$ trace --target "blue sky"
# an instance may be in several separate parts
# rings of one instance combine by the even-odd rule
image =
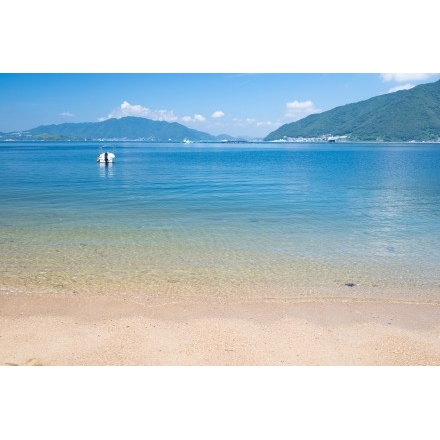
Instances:
[[[371,97],[439,79],[439,74],[317,73],[266,73],[262,74],[216,73],[119,73],[115,74],[105,73],[2,73],[0,77],[0,132],[6,132],[29,129],[41,125],[69,122],[97,122],[112,117],[135,116],[180,123],[189,127],[216,135],[224,133],[237,136],[263,137],[283,124],[298,120],[310,114],[329,110],[338,106],[367,99]]]
[[[0,132],[22,131],[41,125],[69,122],[96,122],[111,117],[138,116],[175,122],[216,135],[223,133],[238,136],[263,137],[283,124],[295,121],[312,113],[326,111],[338,106],[439,79],[437,56],[437,13],[430,1],[419,0],[417,8],[396,8],[395,3],[372,0],[351,5],[341,0],[310,0],[304,4],[296,3],[287,9],[285,0],[272,0],[269,4],[224,0],[220,3],[176,0],[145,5],[137,0],[127,0],[122,4],[80,0],[60,6],[51,0],[17,0],[2,7],[0,74]],[[380,72],[413,72],[409,74],[384,74]]]

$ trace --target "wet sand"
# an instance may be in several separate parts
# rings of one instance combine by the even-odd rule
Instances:
[[[251,366],[440,366],[440,304],[436,303],[384,300],[332,299],[290,299],[168,298],[125,296],[83,296],[63,294],[20,294],[0,293],[0,366]]]

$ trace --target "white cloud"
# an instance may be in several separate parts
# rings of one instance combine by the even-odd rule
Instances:
[[[247,118],[243,119],[234,117],[232,120],[232,123],[229,128],[235,128],[248,129],[249,127],[261,129],[273,129],[273,127],[277,127],[283,124],[281,123],[275,123],[271,121],[260,121],[254,118]],[[264,137],[265,135],[268,133],[264,133]],[[263,133],[260,134],[263,135]]]
[[[301,102],[296,100],[295,101],[286,103],[286,108],[285,117],[293,121],[294,122],[303,118],[311,114],[318,113],[322,111],[315,107],[312,101],[309,100]]]
[[[212,130],[225,132],[232,135],[249,135],[249,133],[260,133],[259,136],[265,136],[269,130],[276,128],[282,124],[280,122],[262,121],[252,118],[230,118],[221,110],[214,111],[209,117],[196,113],[192,115],[176,116],[173,111],[163,110],[153,110],[141,105],[132,105],[128,101],[124,101],[119,107],[114,110],[106,117],[98,118],[99,122],[112,118],[120,118],[128,116],[142,117],[150,119],[171,122],[178,121],[191,128],[204,131],[215,134]],[[295,111],[303,117],[310,113],[321,111],[315,108],[308,100],[306,103],[289,103],[291,113]],[[297,119],[301,118],[298,115]]]
[[[128,116],[142,117],[154,120],[172,122],[176,121],[178,119],[176,115],[174,115],[173,111],[163,110],[151,110],[147,108],[140,105],[132,105],[125,100],[118,108],[114,110],[105,118],[99,118],[100,122],[101,121],[112,118],[116,118],[117,119]]]
[[[414,87],[414,85],[409,83],[405,83],[407,84],[399,85],[397,86],[389,89],[388,92],[388,93],[392,93],[401,90],[408,90]]]
[[[203,115],[197,114],[194,115],[194,120],[198,122],[205,122],[206,120],[206,119]]]
[[[175,115],[174,115],[173,111],[163,110],[155,110],[150,117],[150,118],[155,120],[171,122],[174,122],[179,118]]]
[[[379,75],[383,82],[387,82],[392,81],[397,82],[418,81],[422,81],[438,75],[438,73],[383,73]]]
[[[269,121],[261,121],[256,123],[257,127],[270,127],[274,125],[282,125],[280,124],[274,124],[273,122]]]
[[[389,82],[406,83],[404,84],[400,84],[396,86],[389,89],[387,93],[392,93],[401,90],[408,90],[416,86],[410,81],[415,81],[416,83],[428,81],[430,79],[434,79],[440,75],[437,73],[383,73],[379,76],[383,82]]]
[[[181,120],[186,123],[197,122],[205,122],[206,120],[206,119],[203,115],[199,114],[194,114],[194,116],[192,117],[187,115],[182,117]]]
[[[63,112],[59,114],[61,116],[68,117],[72,117],[75,115],[70,112],[66,111],[64,112]]]

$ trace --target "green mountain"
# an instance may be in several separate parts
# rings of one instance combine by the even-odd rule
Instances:
[[[440,137],[440,81],[432,83],[423,84],[410,89],[382,95],[362,101],[341,106],[322,113],[310,115],[296,122],[286,124],[265,136],[264,141],[271,141],[292,138],[310,138],[334,136],[346,136],[349,141],[437,141]]]
[[[163,121],[154,121],[149,119],[138,117],[126,117],[118,119],[113,118],[100,122],[76,123],[66,123],[55,125],[40,126],[21,133],[21,139],[64,140],[78,140],[117,139],[140,140],[166,142],[182,142],[185,138],[194,141],[217,141],[217,137],[210,134],[192,129],[178,123],[171,123]],[[10,134],[6,135],[10,137],[17,137]]]

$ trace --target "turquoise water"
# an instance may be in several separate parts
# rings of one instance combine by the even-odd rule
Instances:
[[[325,296],[390,297],[438,300],[440,295],[440,144],[325,144],[321,143],[251,144],[152,144],[137,142],[114,142],[116,161],[108,166],[95,163],[100,143],[75,142],[0,142],[0,290],[9,293],[52,293],[196,296],[289,297]]]

